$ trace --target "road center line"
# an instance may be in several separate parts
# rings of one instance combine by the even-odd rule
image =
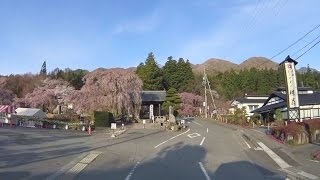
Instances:
[[[192,122],[200,126],[201,126],[203,125],[194,121]]]
[[[200,161],[199,163],[200,167],[202,171],[206,178],[206,180],[211,180],[211,179],[207,173],[202,163]]]
[[[128,175],[125,180],[130,180],[130,179],[138,165],[139,165],[140,162],[138,161],[132,169]]]
[[[209,130],[208,129],[207,127],[207,134]]]
[[[170,138],[170,139],[164,141],[154,147],[155,148],[156,148],[169,141],[173,139],[186,133],[190,131],[190,129],[188,129],[188,130],[175,136]]]
[[[201,147],[204,142],[205,138],[206,137],[203,137],[202,141],[201,141],[200,145]]]

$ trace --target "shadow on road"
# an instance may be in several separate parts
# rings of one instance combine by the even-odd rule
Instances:
[[[65,144],[50,146],[43,147],[43,149],[39,148],[32,148],[25,150],[15,150],[7,149],[11,146],[15,146],[17,143],[4,143],[6,144],[0,142],[0,168],[12,168],[16,166],[26,165],[27,164],[50,160],[69,156],[73,155],[77,155],[82,153],[86,153],[103,148],[109,147],[120,144],[143,138],[147,136],[155,135],[160,133],[164,131],[157,131],[152,133],[140,135],[138,134],[135,136],[121,136],[115,139],[103,140],[104,144],[100,141],[95,142],[91,144],[89,143],[85,144],[73,143]],[[33,145],[47,142],[48,141],[53,142],[62,139],[71,139],[69,140],[80,138],[84,138],[80,136],[60,136],[62,137],[52,139],[43,137],[40,141],[30,140],[28,146],[32,147]],[[19,136],[26,138],[25,134],[24,137],[21,131],[17,140],[18,142],[22,141]],[[57,148],[53,150],[49,148]],[[15,133],[10,133],[9,136]],[[104,145],[98,145],[102,143]]]
[[[206,158],[207,154],[206,149],[198,145],[191,145],[180,142],[168,147],[162,149],[157,153],[149,155],[145,155],[142,159],[138,159],[133,162],[129,162],[122,166],[117,160],[111,163],[104,163],[102,159],[98,159],[84,169],[76,178],[80,180],[95,179],[146,180],[180,179],[185,180],[206,180],[206,174],[210,179],[219,180],[244,179],[248,180],[271,179],[285,179],[284,177],[256,164],[246,161],[225,162],[219,158],[219,154],[210,154],[214,158]],[[41,161],[87,152],[114,145],[124,143],[145,137],[154,135],[161,132],[155,132],[150,134],[140,135],[138,134],[132,137],[114,139],[113,143],[101,145],[94,147],[87,146],[77,147],[62,148],[58,150],[50,151],[46,151],[42,154],[36,153],[30,154],[21,152],[20,159],[15,160],[15,156],[2,157],[0,162],[4,162],[8,166],[12,167],[19,165]],[[4,172],[0,172],[0,179],[43,179],[50,174],[33,175],[30,171],[14,171],[13,167],[12,170]],[[99,162],[99,166],[94,165]],[[49,166],[43,168],[50,168],[50,164]]]
[[[107,164],[103,167],[97,167],[93,166],[88,168],[78,175],[76,179],[80,180],[93,179],[117,179],[148,180],[150,179],[155,180],[161,180],[165,179],[170,180],[206,180],[206,172],[210,179],[219,180],[227,180],[242,179],[249,180],[272,179],[284,179],[286,178],[262,167],[247,161],[242,161],[221,163],[218,166],[217,162],[206,162],[205,158],[207,153],[205,149],[201,146],[195,145],[186,145],[182,143],[178,143],[174,145],[163,149],[153,157],[145,157],[139,164],[138,161],[132,162],[130,166],[123,167],[119,168],[111,167],[111,164]],[[204,165],[205,173],[201,166]]]

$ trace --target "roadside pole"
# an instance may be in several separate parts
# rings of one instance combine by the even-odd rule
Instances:
[[[91,135],[92,134],[91,129],[90,123],[88,129],[88,134]]]
[[[146,120],[143,120],[143,129],[145,129]]]
[[[114,131],[116,128],[116,123],[111,123],[112,134],[111,137],[116,137]]]

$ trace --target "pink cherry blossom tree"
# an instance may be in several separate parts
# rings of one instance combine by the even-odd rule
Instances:
[[[13,92],[8,90],[6,90],[2,88],[0,88],[0,105],[11,105],[9,104],[13,103],[14,98],[15,96]]]
[[[74,92],[74,88],[67,82],[62,80],[49,79],[45,79],[38,87],[34,89],[32,93],[28,93],[24,98],[17,98],[15,102],[21,106],[26,107],[40,108],[44,107],[49,109],[49,111],[53,111],[53,109],[59,104],[61,105],[66,101],[64,100]]]
[[[180,93],[179,95],[181,98],[182,102],[182,106],[180,110],[180,114],[184,116],[193,116],[197,114],[198,114],[200,106],[201,107],[202,107],[203,99],[203,97],[201,96],[186,92],[182,92],[184,93]]]
[[[100,110],[103,111],[111,111],[114,115],[127,114],[131,114],[138,117],[140,111],[141,103],[141,91],[143,86],[142,82],[136,74],[131,70],[123,69],[119,68],[107,69],[100,68],[93,71],[84,76],[85,83],[81,90],[77,91],[70,96],[69,100],[73,105],[74,110],[78,113],[80,113]]]

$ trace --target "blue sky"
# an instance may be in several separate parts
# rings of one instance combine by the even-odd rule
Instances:
[[[63,68],[81,68],[91,70],[101,67],[107,68],[114,67],[130,67],[135,66],[144,61],[148,53],[152,51],[160,64],[164,64],[168,56],[172,56],[177,59],[181,57],[188,59],[194,64],[201,63],[210,58],[222,58],[236,63],[240,63],[250,57],[257,56],[271,57],[320,23],[320,1],[316,0],[301,1],[297,0],[199,0],[157,0],[153,1],[145,0],[130,0],[124,1],[108,0],[0,0],[0,74],[39,72],[43,61],[47,60],[47,67],[50,72],[56,67]],[[298,60],[300,67],[308,64],[312,67],[320,69],[319,53],[320,49],[320,44]],[[295,46],[273,60],[280,63],[289,53],[291,55],[320,34],[320,28]]]

